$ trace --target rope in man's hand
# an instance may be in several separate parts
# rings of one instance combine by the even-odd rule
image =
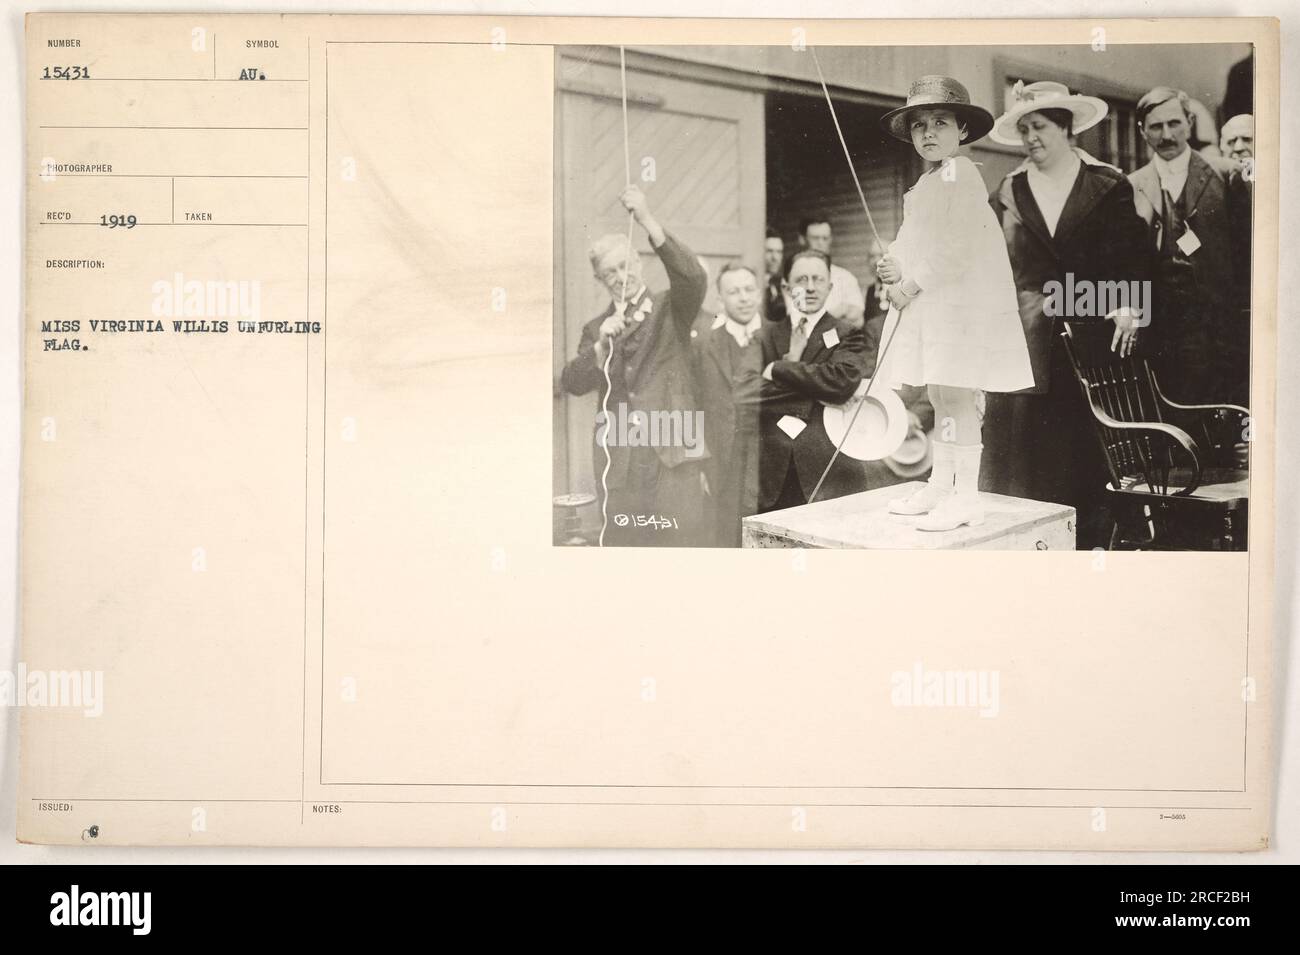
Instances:
[[[602,399],[602,422],[601,441],[605,462],[601,477],[602,493],[602,524],[598,545],[603,547],[608,524],[608,490],[607,479],[612,462],[608,444],[609,422],[608,400],[612,389],[610,366],[613,350],[614,336],[607,336],[606,355],[603,364],[605,387]],[[632,185],[631,174],[625,52],[625,47],[619,46],[623,137],[625,160],[625,186]],[[635,214],[629,211],[628,230],[622,282],[616,313],[626,319],[626,302],[627,288],[633,251],[632,243]]]

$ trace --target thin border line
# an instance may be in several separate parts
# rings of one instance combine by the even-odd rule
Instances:
[[[306,228],[308,223],[256,223],[224,222],[191,220],[176,222],[137,222],[134,226],[122,227],[129,228],[152,226],[190,226],[213,227],[239,227]],[[88,226],[103,227],[103,222],[77,221],[41,221],[36,224],[51,226]]]
[[[307,83],[308,79],[300,78],[273,78],[269,77],[262,80],[252,81],[235,78],[165,77],[89,77],[74,81],[79,83],[90,82],[269,82],[292,83]],[[44,81],[42,77],[36,81]],[[524,44],[514,44],[520,46]]]
[[[307,179],[306,175],[293,175],[223,174],[139,174],[117,173],[55,173],[55,178],[148,178],[165,179],[169,178],[204,179]]]
[[[311,360],[310,333],[304,337],[304,460],[303,555],[303,656],[301,689],[302,697],[302,735],[300,785],[300,824],[305,824],[305,805],[307,730],[308,609],[309,551],[309,530],[310,420],[311,399],[310,376]],[[311,112],[311,88],[310,84],[312,51],[309,35],[306,39],[308,80],[306,109],[308,134],[306,138],[307,164],[307,194],[306,273],[307,277],[305,318],[310,328],[311,316],[311,266],[312,252],[310,226],[311,216],[311,175],[312,143],[310,130]]]
[[[935,791],[1040,792],[1155,793],[1246,794],[1246,789],[1187,789],[1076,787],[973,787],[951,786],[869,786],[801,784],[797,785],[708,784],[608,784],[586,783],[468,783],[446,782],[433,783],[413,782],[328,782],[321,785],[334,786],[385,786],[390,787],[407,786],[460,788],[613,789],[666,789],[705,790],[716,789],[757,790],[762,789],[799,790]]]
[[[322,434],[321,517],[320,559],[321,563],[320,596],[320,628],[321,634],[318,785],[323,786],[325,704],[324,703],[326,670],[325,659],[325,636],[326,510],[327,436],[326,431],[328,420],[328,282],[329,278],[328,257],[328,212],[330,188],[329,90],[329,66],[328,61],[329,41],[325,41],[325,135],[324,234],[324,279],[322,329]]]
[[[155,130],[220,131],[307,131],[309,127],[247,126],[202,126],[180,125],[41,125],[39,129],[82,130]]]
[[[1066,809],[1071,810],[1105,808],[1110,810],[1251,811],[1255,807],[1177,806],[1131,806],[1080,804],[953,804],[852,803],[768,802],[740,803],[616,801],[590,802],[505,800],[455,800],[437,801],[415,800],[312,800],[312,804],[329,805],[484,805],[650,807],[713,807],[788,808],[792,806],[819,808],[1018,809]],[[171,798],[125,799],[99,797],[80,799],[73,797],[48,798],[31,796],[32,801],[55,802],[166,803],[247,803],[280,804],[299,802],[292,799],[189,799]]]

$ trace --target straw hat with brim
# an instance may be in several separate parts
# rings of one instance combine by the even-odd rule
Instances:
[[[915,80],[909,89],[905,105],[886,113],[880,120],[881,129],[903,142],[911,143],[909,124],[911,115],[920,109],[940,107],[953,112],[959,124],[965,125],[968,133],[966,144],[976,141],[988,133],[993,124],[992,114],[980,107],[972,105],[968,91],[961,83],[950,77],[939,75],[927,75]]]
[[[854,397],[842,405],[824,405],[823,410],[823,426],[830,441],[840,449],[840,453],[857,460],[878,460],[894,454],[903,443],[908,433],[909,419],[905,408],[897,393],[884,387],[878,388],[864,399],[870,380],[864,380],[860,384]],[[854,415],[859,402],[862,406],[855,419]]]
[[[923,475],[932,468],[933,460],[932,439],[922,428],[912,427],[899,447],[893,454],[884,458],[884,463],[892,473],[901,478],[915,478]]]
[[[1109,110],[1105,100],[1096,97],[1070,93],[1068,87],[1060,83],[1049,81],[1036,82],[1028,85],[1018,80],[1012,91],[1014,105],[994,122],[990,137],[993,141],[1006,145],[1023,145],[1023,140],[1016,127],[1019,119],[1029,113],[1049,109],[1068,110],[1072,115],[1071,130],[1075,134],[1092,127],[1103,120]]]

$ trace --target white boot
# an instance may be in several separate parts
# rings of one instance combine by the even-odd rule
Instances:
[[[984,522],[985,517],[978,493],[978,482],[982,444],[952,446],[955,475],[955,491],[918,522],[918,528],[927,531],[948,531],[964,525],[978,526]]]
[[[903,515],[920,515],[930,512],[953,493],[955,477],[953,452],[956,446],[946,442],[934,441],[932,472],[927,484],[907,496],[893,499],[888,504],[888,513]]]

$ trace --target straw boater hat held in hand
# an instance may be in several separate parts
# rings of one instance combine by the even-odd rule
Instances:
[[[887,387],[880,387],[869,395],[870,379],[862,379],[854,395],[843,405],[823,405],[823,425],[827,436],[843,455],[860,461],[877,460],[895,455],[904,443],[909,431],[909,417],[901,399],[897,393]]]
[[[1070,93],[1068,87],[1061,83],[1045,81],[1028,84],[1018,81],[1012,89],[1014,105],[994,122],[990,137],[993,141],[1006,145],[1020,146],[1024,143],[1017,127],[1018,121],[1028,113],[1051,109],[1068,111],[1071,115],[1071,133],[1076,134],[1097,124],[1107,115],[1108,107],[1105,101],[1096,97]]]
[[[905,105],[886,113],[880,120],[882,129],[903,142],[912,143],[909,127],[911,116],[920,109],[940,107],[952,111],[958,122],[967,128],[968,136],[964,142],[968,144],[985,136],[993,124],[993,117],[988,111],[972,104],[967,89],[955,79],[940,75],[925,75],[914,81],[909,89]]]

